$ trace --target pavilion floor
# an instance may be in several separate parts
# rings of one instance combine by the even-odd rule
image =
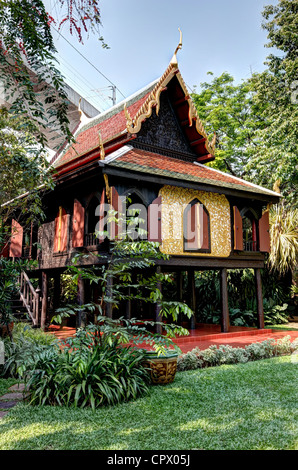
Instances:
[[[174,341],[180,348],[183,354],[197,347],[203,350],[212,345],[229,345],[233,347],[244,347],[249,344],[257,342],[261,342],[270,339],[280,339],[290,335],[292,342],[298,337],[298,330],[283,331],[271,329],[262,329],[243,327],[230,326],[228,333],[222,333],[220,330],[220,325],[198,324],[195,330],[189,330],[189,336],[177,337]],[[62,328],[51,325],[48,332],[54,335],[57,339],[64,340],[74,335],[76,331],[76,328],[62,326]]]

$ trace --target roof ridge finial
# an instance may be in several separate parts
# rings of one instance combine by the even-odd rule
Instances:
[[[178,46],[177,46],[173,56],[171,60],[170,64],[176,67],[178,67],[177,54],[178,50],[182,48],[182,33],[180,28],[178,28],[178,30],[180,33],[180,38]]]

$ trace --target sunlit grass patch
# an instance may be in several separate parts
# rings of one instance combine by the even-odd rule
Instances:
[[[178,373],[173,383],[169,385],[151,387],[148,395],[134,401],[95,410],[54,407],[33,407],[26,405],[20,405],[13,409],[0,423],[0,449],[86,449],[135,450],[240,449],[297,449],[298,421],[297,401],[298,395],[298,371],[297,364],[292,363],[290,355],[277,358],[234,365],[223,366]]]

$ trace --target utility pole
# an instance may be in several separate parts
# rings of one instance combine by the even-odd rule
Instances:
[[[109,97],[112,101],[113,103],[113,107],[116,103],[116,86],[115,85],[111,86],[108,87],[112,89],[112,95],[113,96]]]

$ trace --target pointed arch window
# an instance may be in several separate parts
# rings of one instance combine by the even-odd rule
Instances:
[[[193,199],[187,206],[184,211],[183,223],[184,251],[192,252],[211,253],[210,225],[210,219],[209,214],[206,208],[198,199]]]
[[[121,203],[120,203],[122,214],[120,220],[121,231],[127,235],[131,240],[138,240],[147,239],[147,204],[143,196],[142,192],[137,188],[132,187],[124,191],[120,197]]]
[[[251,211],[246,211],[243,215],[242,219],[243,235],[243,243],[244,251],[257,251],[257,226],[256,219],[254,215]]]
[[[234,205],[234,249],[236,250],[248,252],[254,252],[259,251],[260,247],[259,238],[259,223],[261,219],[259,221],[258,215],[254,209],[245,207],[241,211]]]

